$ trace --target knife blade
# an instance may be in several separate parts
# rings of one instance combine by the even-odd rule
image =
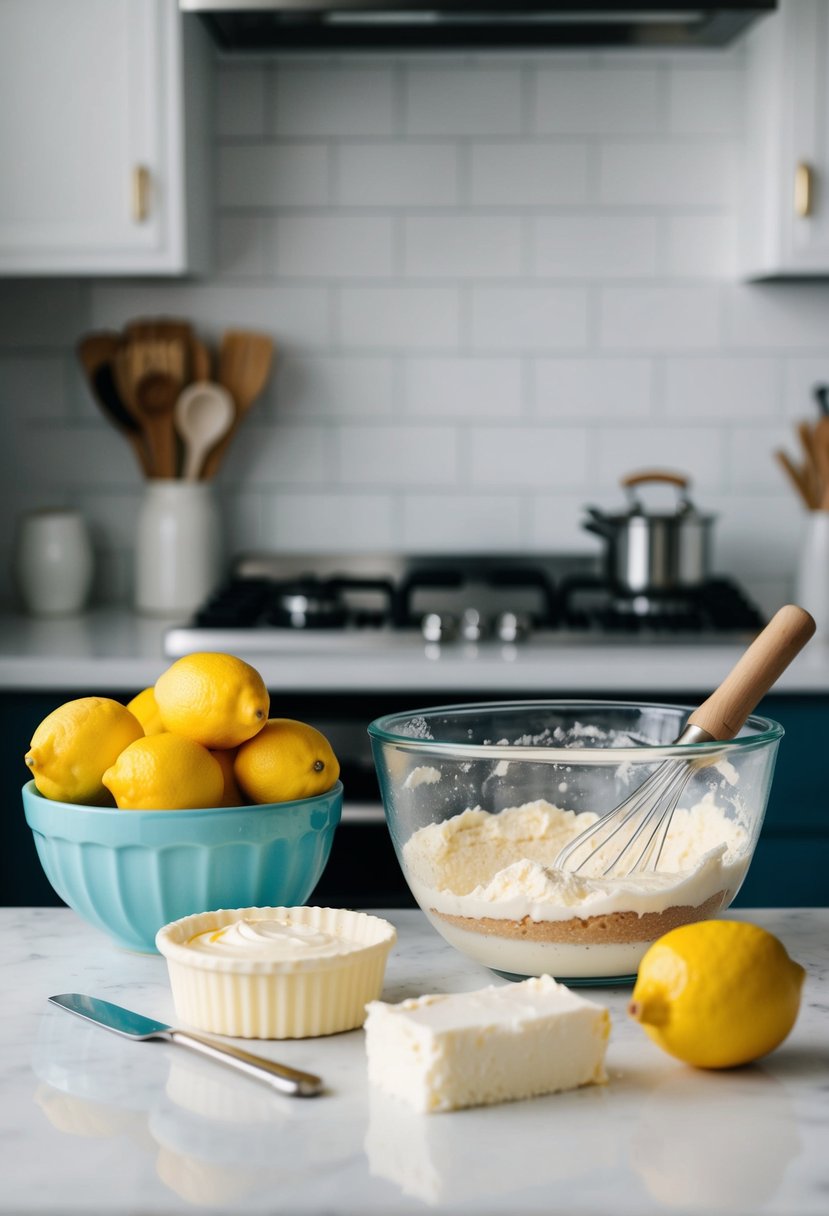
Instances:
[[[185,1047],[238,1070],[252,1078],[266,1083],[280,1092],[295,1096],[311,1097],[319,1094],[323,1088],[323,1081],[319,1076],[299,1070],[193,1032],[179,1029],[99,998],[79,993],[65,993],[49,996],[49,1003],[112,1032],[136,1041],[158,1039]]]

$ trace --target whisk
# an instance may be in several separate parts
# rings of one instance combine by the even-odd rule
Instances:
[[[656,870],[675,808],[694,767],[711,759],[709,752],[704,757],[672,758],[664,761],[627,799],[605,814],[561,849],[552,865],[573,873],[583,871],[616,877]],[[691,715],[674,745],[709,743],[733,738],[754,708],[815,632],[815,622],[808,612],[795,605],[785,605],[772,618],[714,692]],[[595,868],[589,864],[599,858]]]

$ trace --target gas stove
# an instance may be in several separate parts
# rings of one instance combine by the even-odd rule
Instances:
[[[733,580],[717,576],[694,588],[634,596],[608,583],[592,557],[535,555],[398,557],[380,555],[292,556],[253,554],[237,559],[228,578],[188,621],[165,631],[165,654],[175,656],[201,649],[226,650],[240,655],[298,651],[355,653],[411,647],[447,648],[472,643],[485,647],[609,641],[651,642],[732,642],[750,639],[765,622],[759,610]]]

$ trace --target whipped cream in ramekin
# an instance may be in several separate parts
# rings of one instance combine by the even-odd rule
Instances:
[[[218,929],[211,929],[193,936],[187,944],[188,948],[210,956],[268,961],[285,961],[301,959],[323,959],[345,954],[354,949],[354,943],[313,926],[276,919],[244,917]]]
[[[155,939],[159,950],[166,958],[177,1016],[185,1023],[208,1032],[242,1037],[270,1039],[299,1038],[336,1033],[363,1025],[366,1004],[380,996],[387,958],[397,936],[394,927],[382,918],[350,910],[303,906],[222,910],[191,915],[161,928]]]

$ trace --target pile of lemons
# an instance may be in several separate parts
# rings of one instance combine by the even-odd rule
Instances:
[[[269,718],[270,696],[257,669],[231,654],[205,652],[188,655],[174,662],[157,680],[126,705],[105,697],[86,697],[68,701],[49,714],[35,730],[25,761],[40,793],[46,798],[83,805],[113,805],[125,810],[188,809],[286,802],[325,793],[339,777],[339,764],[326,736],[307,723],[285,718]]]

